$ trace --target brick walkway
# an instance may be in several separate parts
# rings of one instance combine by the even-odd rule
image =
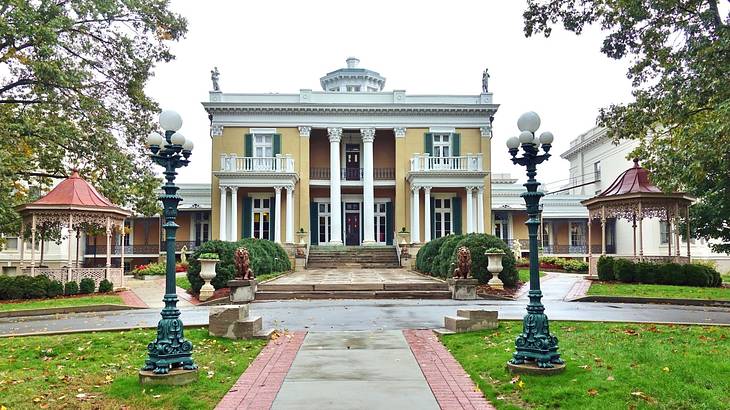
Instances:
[[[228,409],[270,409],[298,351],[304,340],[307,332],[297,332],[287,334],[269,342],[220,402],[216,408],[221,410]]]
[[[127,290],[119,293],[119,295],[126,306],[137,307],[147,308],[149,306],[146,304],[134,292]]]
[[[495,409],[484,397],[460,365],[439,341],[431,330],[403,330],[404,335],[426,379],[442,410],[458,409],[469,410],[491,410]]]
[[[564,300],[568,301],[585,296],[586,296],[589,288],[590,288],[592,281],[584,279],[576,282],[570,290],[565,296]]]

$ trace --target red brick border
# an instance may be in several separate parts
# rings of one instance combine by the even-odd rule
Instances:
[[[192,305],[196,305],[200,304],[200,302],[197,298],[192,295],[191,295],[184,289],[180,287],[176,287],[176,291],[178,298],[186,301],[192,304]]]
[[[590,287],[592,282],[590,280],[582,279],[577,281],[568,292],[564,298],[564,300],[569,301],[573,299],[581,297],[586,296],[587,292]]]
[[[271,340],[218,404],[216,408],[221,410],[236,409],[244,409],[259,410],[270,409],[279,391],[299,349],[305,338],[307,332],[295,332],[282,335],[275,340]]]
[[[441,409],[446,410],[456,409],[463,410],[492,410],[496,409],[484,397],[460,365],[446,349],[431,330],[403,330],[404,335]]]
[[[149,307],[142,299],[131,290],[126,290],[118,293],[119,295],[126,306],[147,308]]]

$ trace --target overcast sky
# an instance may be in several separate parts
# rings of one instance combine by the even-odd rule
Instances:
[[[580,36],[556,28],[550,38],[524,36],[522,14],[526,3],[514,0],[452,1],[390,1],[372,0],[365,2],[329,1],[203,1],[173,0],[172,8],[186,17],[189,21],[187,38],[172,46],[177,60],[157,67],[147,89],[164,109],[174,109],[182,115],[184,123],[181,132],[194,141],[196,146],[190,166],[180,172],[179,182],[210,182],[211,148],[207,115],[201,105],[211,88],[210,71],[215,65],[219,68],[221,89],[225,92],[266,92],[297,93],[302,87],[320,91],[319,78],[329,71],[344,67],[346,57],[355,56],[361,60],[360,67],[376,70],[387,79],[385,90],[405,89],[408,94],[449,94],[476,95],[481,92],[481,72],[487,67],[491,76],[489,86],[499,109],[495,117],[492,151],[492,172],[523,176],[523,169],[510,163],[504,142],[517,133],[516,120],[522,112],[534,110],[542,117],[541,130],[550,130],[555,134],[554,155],[548,164],[538,169],[539,179],[547,183],[567,179],[569,163],[558,156],[569,147],[569,141],[595,124],[599,108],[630,100],[630,84],[625,75],[629,62],[611,60],[599,52],[603,35],[598,29],[589,29]]]

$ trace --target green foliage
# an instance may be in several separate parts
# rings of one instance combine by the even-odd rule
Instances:
[[[707,287],[712,286],[714,279],[710,273],[705,266],[699,265],[688,264],[683,266],[683,274],[685,278],[686,285],[691,286],[703,287]]]
[[[285,250],[279,245],[271,241],[249,238],[235,242],[231,242],[215,240],[204,243],[197,249],[189,259],[189,266],[187,276],[192,288],[193,293],[197,294],[204,283],[199,277],[200,269],[200,255],[207,253],[216,253],[220,261],[216,266],[216,276],[211,283],[216,289],[226,287],[228,281],[234,278],[236,273],[234,259],[235,249],[244,246],[249,250],[251,268],[256,276],[276,272],[287,271],[291,269],[291,265]]]
[[[136,266],[132,272],[135,276],[158,275],[166,275],[166,263],[148,263],[150,264]]]
[[[452,257],[454,254],[458,244],[464,237],[464,235],[452,235],[447,235],[445,240],[440,247],[438,256],[434,264],[434,271],[431,273],[445,278],[452,276],[455,266]]]
[[[515,257],[505,242],[495,236],[487,234],[467,234],[458,242],[449,260],[455,264],[457,260],[457,252],[460,247],[464,246],[470,249],[472,262],[471,267],[471,275],[482,283],[486,283],[492,278],[492,274],[487,270],[488,266],[488,259],[485,254],[488,249],[498,249],[504,254],[502,261],[503,271],[498,275],[506,287],[514,287],[518,279],[518,274],[515,264]]]
[[[89,294],[94,293],[96,286],[94,280],[90,278],[82,278],[79,284],[79,294]]]
[[[677,264],[673,263],[667,263],[659,265],[657,272],[657,284],[670,285],[683,285],[684,279],[682,265]]]
[[[657,279],[658,265],[653,263],[645,262],[637,262],[636,265],[635,281],[640,283],[649,284],[655,284]]]
[[[199,259],[212,259],[210,260],[218,259],[219,257],[217,253],[203,253],[199,255]]]
[[[67,295],[75,295],[79,293],[79,287],[76,281],[70,281],[66,283],[64,289],[64,294]]]
[[[113,283],[106,279],[104,279],[100,282],[98,290],[99,293],[108,293],[113,291]]]
[[[486,250],[485,253],[500,253],[504,254],[505,253],[503,249],[495,247],[493,247]]]
[[[623,259],[619,258],[614,260],[613,271],[615,276],[617,280],[622,282],[629,283],[636,281],[636,267],[634,262],[627,259]]]
[[[552,0],[529,0],[524,16],[526,36],[542,33],[549,37],[553,25],[561,23],[568,30],[580,34],[586,25],[600,26],[607,33],[601,51],[610,58],[632,60],[627,76],[633,82],[633,103],[613,105],[601,111],[599,124],[607,127],[609,136],[615,140],[628,139],[638,140],[640,144],[630,156],[644,159],[644,166],[652,171],[652,181],[665,191],[684,191],[700,199],[692,208],[690,215],[694,236],[718,239],[710,244],[716,252],[730,252],[730,173],[727,166],[730,160],[730,87],[727,77],[730,70],[730,14],[721,15],[716,0],[705,1],[668,0],[664,1]]]
[[[614,274],[614,258],[609,256],[602,255],[597,262],[597,273],[600,280],[605,281],[609,281],[617,279]]]
[[[437,262],[437,258],[439,254],[440,248],[448,236],[443,236],[430,241],[423,245],[419,250],[416,257],[416,267],[420,272],[429,273],[434,273],[434,266]]]
[[[70,165],[80,167],[82,176],[91,181],[104,195],[117,204],[132,206],[136,214],[153,215],[159,210],[154,193],[160,182],[152,172],[143,145],[143,140],[151,129],[158,105],[145,94],[145,87],[156,63],[173,60],[168,44],[181,38],[187,30],[185,19],[169,10],[168,0],[129,1],[115,0],[83,0],[56,2],[11,0],[0,7],[0,65],[3,77],[0,95],[0,199],[0,233],[18,234],[19,218],[13,207],[30,199],[35,195],[28,187],[51,188],[54,178],[67,177]]]
[[[47,290],[46,295],[47,293],[47,297],[52,298],[63,295],[64,291],[64,288],[62,283],[58,281],[54,280],[52,280],[49,284]]]
[[[564,263],[563,262],[563,267],[566,271],[571,272],[588,272],[589,267],[587,262],[581,260],[575,259],[566,259]]]

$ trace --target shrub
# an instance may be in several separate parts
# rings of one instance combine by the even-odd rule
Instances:
[[[713,282],[713,278],[711,274],[706,267],[700,265],[690,264],[685,264],[682,268],[685,279],[685,283],[690,286],[694,286],[703,287],[709,286]]]
[[[435,260],[434,272],[432,273],[442,277],[450,277],[452,274],[455,266],[451,264],[455,261],[451,258],[457,247],[458,242],[464,238],[464,235],[448,235],[440,247],[438,256]]]
[[[70,281],[65,283],[64,294],[67,295],[75,295],[79,293],[79,287],[76,281]]]
[[[434,273],[434,266],[437,260],[441,246],[448,237],[444,236],[445,237],[440,237],[430,241],[423,245],[419,250],[416,257],[416,269],[422,272],[431,274]]]
[[[189,266],[188,262],[178,262],[175,267],[176,267],[175,271],[178,272],[187,272],[188,266]]]
[[[636,277],[635,273],[636,269],[635,263],[633,261],[626,259],[614,259],[613,271],[615,276],[617,280],[627,283],[631,283],[635,281]]]
[[[94,293],[96,286],[96,285],[93,279],[89,278],[82,278],[79,284],[79,293],[82,294],[89,294]]]
[[[208,253],[203,253],[199,255],[198,259],[208,259],[212,260],[219,259],[219,255],[217,253],[207,252]]]
[[[566,259],[563,263],[563,269],[569,272],[587,272],[589,267],[588,263],[581,260],[575,259]]]
[[[54,280],[53,280],[49,283],[47,291],[47,295],[49,298],[53,298],[64,294],[64,288],[62,283],[58,281]]]
[[[505,254],[502,258],[503,271],[498,275],[506,287],[515,287],[518,277],[518,273],[515,265],[516,261],[514,255],[505,242],[495,236],[487,234],[469,234],[462,237],[457,241],[451,256],[448,258],[449,264],[456,263],[458,248],[465,246],[470,250],[472,259],[471,270],[471,275],[482,283],[486,283],[491,279],[492,275],[488,270],[488,259],[485,254],[487,250],[497,249]]]
[[[108,293],[113,291],[113,283],[106,279],[104,279],[100,282],[98,291],[101,293]]]
[[[685,285],[685,278],[684,271],[681,265],[674,263],[667,263],[665,264],[660,264],[658,268],[657,275],[657,283],[667,285]]]
[[[658,265],[653,263],[645,262],[637,262],[635,269],[635,282],[646,284],[655,284],[657,279],[657,275]]]
[[[614,258],[608,256],[602,255],[597,262],[597,271],[599,279],[603,281],[612,281],[616,279],[613,268],[614,268]]]
[[[132,272],[135,276],[156,275],[166,275],[166,265],[163,263],[149,263],[151,264],[137,266]]]
[[[27,299],[38,298],[43,298],[47,297],[47,290],[50,285],[51,280],[47,276],[41,275],[34,277],[24,276],[22,277],[24,292],[23,297]]]

